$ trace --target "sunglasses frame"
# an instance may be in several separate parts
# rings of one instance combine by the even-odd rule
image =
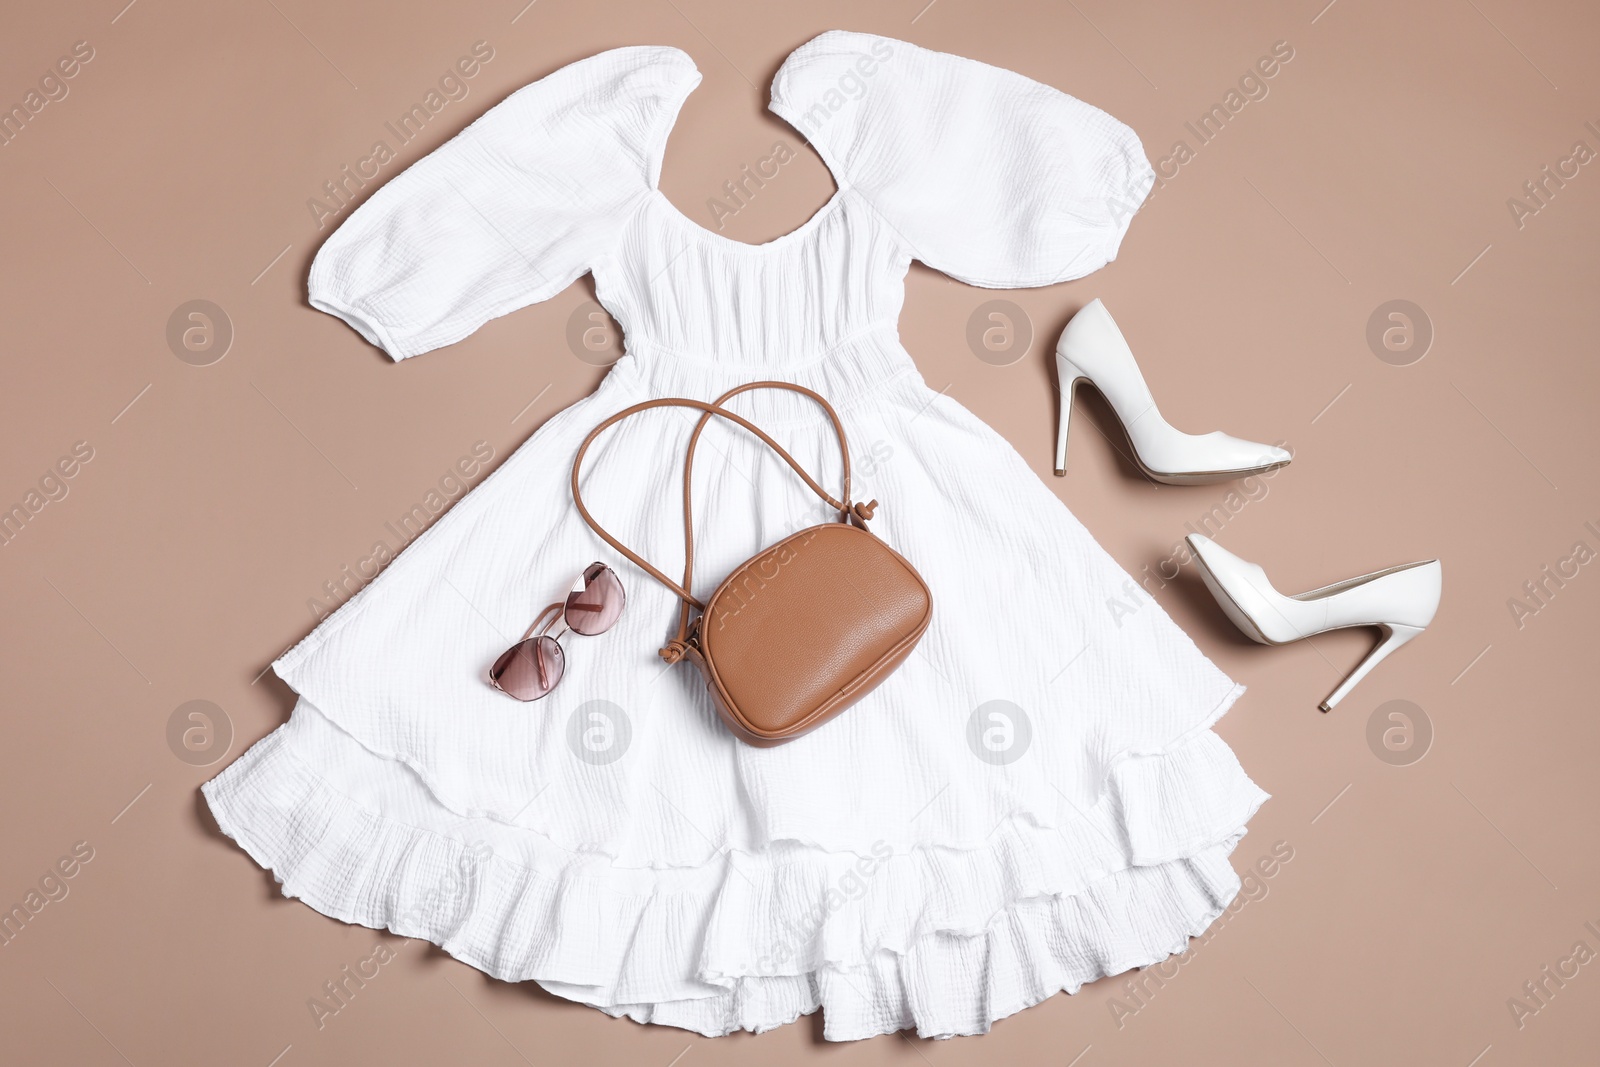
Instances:
[[[565,652],[558,639],[569,632],[581,636],[598,636],[611,628],[626,607],[626,591],[615,571],[601,561],[596,561],[582,570],[565,598],[542,609],[520,639],[498,657],[490,669],[488,681],[493,688],[524,703],[531,703],[550,695],[565,677]],[[536,665],[540,663],[539,650],[543,641],[549,641],[562,672],[550,686],[536,696],[522,697],[503,687],[500,679],[520,649],[530,644],[534,647],[529,653]],[[573,626],[568,617],[574,599],[605,574],[610,574],[620,599],[615,615],[609,623],[592,634]],[[561,628],[554,635],[549,631],[559,624]]]

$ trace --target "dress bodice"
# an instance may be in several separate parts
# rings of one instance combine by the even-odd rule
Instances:
[[[680,358],[770,369],[811,362],[868,333],[886,327],[892,331],[903,301],[903,279],[911,258],[876,213],[850,188],[843,188],[799,228],[760,246],[734,241],[694,223],[658,191],[642,196],[612,255],[594,268],[598,299],[623,327],[628,352],[642,359]]]

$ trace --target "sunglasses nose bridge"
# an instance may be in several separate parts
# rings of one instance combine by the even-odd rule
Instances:
[[[559,602],[547,606],[537,615],[520,640],[524,641],[531,637],[537,632],[541,634],[547,633],[551,627],[560,622],[564,623],[565,603]],[[543,623],[543,630],[539,629]]]

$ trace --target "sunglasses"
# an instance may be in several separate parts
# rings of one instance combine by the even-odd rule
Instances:
[[[575,582],[564,601],[551,604],[542,611],[520,640],[497,659],[490,671],[490,685],[520,701],[535,701],[547,695],[561,682],[565,667],[564,653],[557,638],[567,631],[586,636],[600,635],[615,623],[625,606],[626,596],[619,578],[609,566],[597,561],[585,569]],[[550,633],[559,624],[562,629]]]

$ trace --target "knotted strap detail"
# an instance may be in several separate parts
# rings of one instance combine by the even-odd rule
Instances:
[[[669,665],[674,665],[683,659],[690,647],[686,641],[679,639],[674,639],[668,642],[666,646],[659,650],[659,656]]]
[[[865,531],[866,523],[873,518],[878,503],[875,499],[868,502],[857,502],[851,505],[845,514],[849,520]]]

